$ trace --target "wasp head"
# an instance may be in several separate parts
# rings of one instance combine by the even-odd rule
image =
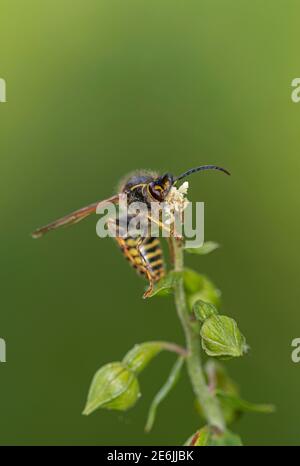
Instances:
[[[167,173],[162,176],[149,183],[149,188],[148,188],[151,195],[155,200],[160,202],[164,201],[168,194],[169,194],[170,190],[174,183],[174,179],[173,175]]]

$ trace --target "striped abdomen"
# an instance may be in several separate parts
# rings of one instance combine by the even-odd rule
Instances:
[[[119,238],[117,240],[125,257],[137,271],[151,281],[156,282],[165,275],[165,268],[162,250],[159,239],[150,237],[145,239],[141,242],[140,238]]]

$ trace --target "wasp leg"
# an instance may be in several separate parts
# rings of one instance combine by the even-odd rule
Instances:
[[[143,299],[145,299],[149,297],[152,293],[154,288],[154,282],[150,274],[146,271],[147,278],[149,281],[149,285],[148,289],[144,292],[143,297]]]
[[[183,236],[179,233],[176,231],[175,227],[171,228],[170,227],[165,225],[164,223],[159,220],[155,219],[149,215],[147,217],[150,222],[152,222],[157,225],[163,230],[167,232],[169,236],[167,237],[169,238],[172,236],[177,239],[182,240],[183,238]]]
[[[159,226],[162,230],[166,231],[169,235],[171,235],[171,231],[170,227],[167,226],[162,222],[161,221],[154,218],[149,215],[147,215],[148,220]]]
[[[146,237],[141,237],[138,241],[136,245],[136,247],[142,260],[145,271],[146,276],[149,282],[149,288],[144,292],[143,297],[144,299],[148,297],[152,293],[154,285],[154,280],[152,276],[150,271],[150,267],[141,249],[144,243],[148,238]]]

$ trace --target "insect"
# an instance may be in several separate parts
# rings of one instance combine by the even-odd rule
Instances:
[[[127,196],[127,201],[128,205],[134,202],[142,202],[149,206],[154,202],[163,202],[167,197],[171,189],[177,182],[190,175],[205,170],[218,170],[229,175],[230,173],[223,168],[213,165],[203,165],[189,170],[177,177],[167,173],[161,176],[154,172],[148,171],[136,171],[127,176],[120,184],[119,191]],[[149,286],[143,296],[145,298],[151,294],[154,284],[162,278],[165,274],[165,265],[161,245],[159,238],[150,236],[140,237],[124,236],[119,233],[115,238],[123,254],[133,267],[148,280]],[[63,226],[74,224],[80,221],[95,212],[98,207],[104,207],[109,203],[119,204],[119,194],[99,202],[96,202],[73,212],[47,225],[37,229],[32,234],[33,239],[41,237],[48,232]],[[164,228],[163,224],[159,221],[159,226]],[[149,220],[153,220],[149,215]]]

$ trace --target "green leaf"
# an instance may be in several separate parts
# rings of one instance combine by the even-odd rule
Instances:
[[[242,446],[241,438],[227,429],[223,432],[216,431],[213,427],[205,426],[194,434],[191,439],[189,445],[192,446]]]
[[[151,430],[155,421],[157,409],[160,404],[167,396],[170,392],[175,386],[179,378],[184,359],[183,357],[179,357],[176,362],[171,371],[167,380],[156,395],[152,402],[150,407],[146,424],[145,429],[148,433]]]
[[[216,307],[220,307],[220,301],[221,293],[215,285],[205,276],[200,274],[189,268],[185,268],[183,273],[184,279],[184,284],[188,302],[190,308],[191,310],[194,304],[197,300],[201,300],[215,305]]]
[[[275,406],[270,404],[259,404],[251,403],[242,399],[238,396],[227,393],[221,390],[216,390],[216,394],[219,399],[224,402],[233,409],[240,412],[254,412],[268,414],[275,412]]]
[[[202,255],[206,255],[212,252],[221,246],[218,243],[210,241],[207,242],[203,243],[203,245],[197,248],[185,248],[185,251],[191,254]]]
[[[213,315],[205,320],[201,328],[200,333],[202,340],[202,346],[205,352],[210,356],[225,358],[236,357],[240,357],[246,352],[248,348],[246,344],[245,338],[239,330],[237,324],[234,319],[223,315]]]
[[[137,374],[141,372],[149,363],[152,359],[164,349],[166,349],[166,342],[157,342],[148,342],[140,344],[136,344],[125,356],[123,360],[123,364],[124,364],[131,370]]]
[[[170,271],[167,275],[154,285],[154,287],[152,293],[147,297],[152,297],[156,295],[161,296],[167,295],[171,293],[178,282],[182,276],[181,272]]]
[[[218,313],[218,311],[216,307],[212,304],[205,302],[201,300],[197,300],[194,304],[193,307],[193,311],[196,318],[198,320],[203,323],[206,319],[213,315],[219,314]]]
[[[135,404],[140,395],[138,380],[133,372],[120,362],[114,362],[105,365],[97,371],[92,381],[89,392],[85,408],[83,412],[84,415],[89,415],[98,408],[102,408],[123,411],[127,410]]]

